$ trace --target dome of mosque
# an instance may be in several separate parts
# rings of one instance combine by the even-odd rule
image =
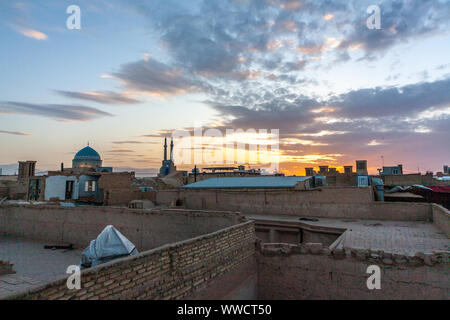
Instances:
[[[97,151],[96,151],[92,148],[90,146],[86,146],[86,147],[77,152],[73,160],[101,160],[101,158]]]

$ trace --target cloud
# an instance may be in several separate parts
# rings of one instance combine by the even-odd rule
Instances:
[[[143,102],[133,98],[131,94],[123,93],[119,93],[108,91],[98,91],[78,92],[57,90],[56,92],[64,96],[71,98],[83,100],[91,101],[104,104],[135,104]]]
[[[47,40],[48,38],[48,36],[46,34],[36,30],[25,28],[20,28],[18,31],[25,36],[31,38],[38,40]]]
[[[381,29],[377,30],[370,30],[365,26],[367,17],[353,18],[353,27],[350,32],[346,33],[345,37],[339,46],[339,49],[350,49],[356,47],[365,51],[364,59],[373,59],[383,53],[388,49],[398,44],[423,37],[445,33],[450,25],[449,19],[450,7],[450,2],[446,1],[427,1],[419,0],[401,1],[398,0],[394,1],[383,1],[379,4],[381,11]],[[356,9],[361,12],[372,3],[365,1],[356,1],[354,4]]]
[[[140,60],[124,64],[115,72],[108,72],[108,76],[120,80],[127,92],[135,94],[148,94],[161,97],[182,94],[203,92],[213,97],[238,95],[240,89],[258,85],[270,91],[267,82],[284,82],[293,89],[304,72],[319,68],[329,69],[337,64],[379,58],[387,49],[417,38],[433,36],[449,32],[449,2],[413,0],[409,1],[381,1],[382,30],[369,30],[366,25],[367,7],[373,4],[370,0],[355,0],[342,2],[309,0],[298,1],[288,0],[250,0],[242,1],[228,0],[218,1],[200,0],[193,3],[170,0],[164,2],[136,0],[132,2],[126,2],[125,6],[134,8],[138,14],[143,16],[151,32],[159,37],[160,49],[167,54],[162,61],[147,54]],[[77,92],[59,91],[66,96],[104,103],[138,103],[133,97],[124,93],[102,92]],[[357,49],[358,54],[349,54]]]
[[[203,84],[200,82],[190,78],[183,70],[174,68],[148,57],[144,60],[129,63],[122,66],[119,71],[113,73],[113,76],[122,81],[128,89],[157,96],[172,95],[184,93],[192,91],[199,91],[203,90]]]
[[[78,105],[56,104],[36,104],[20,102],[5,101],[7,102],[0,102],[0,112],[37,116],[40,116],[62,121],[88,121],[102,117],[109,116],[113,115],[95,108]]]
[[[25,136],[30,136],[31,134],[20,132],[12,131],[0,130],[0,133],[12,135]]]
[[[116,144],[139,144],[148,143],[146,142],[138,141],[134,141],[128,140],[130,141],[114,141],[111,143]]]
[[[221,128],[248,129],[280,129],[280,149],[283,158],[292,170],[295,161],[310,165],[321,163],[351,163],[362,154],[373,161],[379,157],[380,152],[394,158],[394,150],[403,150],[414,159],[414,150],[426,150],[441,149],[450,133],[450,78],[431,82],[424,82],[399,87],[373,88],[353,90],[344,94],[331,96],[326,101],[298,94],[293,94],[286,90],[273,91],[271,95],[265,95],[263,91],[260,96],[255,96],[251,90],[246,93],[244,89],[239,96],[233,96],[227,100],[228,104],[221,104],[209,101],[209,105],[217,111],[222,120]],[[448,158],[448,151],[442,150],[441,156]],[[337,154],[335,150],[339,150],[340,157],[332,156]]]
[[[404,116],[409,116],[415,113],[424,111],[432,107],[446,106],[450,104],[450,78],[442,80],[413,84],[401,87],[383,88],[375,88],[355,90],[339,96],[335,97],[328,101],[328,105],[340,108],[339,115],[346,116],[354,118],[369,117]]]

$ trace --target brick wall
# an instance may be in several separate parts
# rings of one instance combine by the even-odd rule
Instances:
[[[103,200],[105,205],[122,205],[126,206],[131,200],[134,200],[134,190],[131,188],[135,175],[132,171],[131,173],[125,172],[120,173],[103,173],[99,179],[98,185],[99,189],[103,192]]]
[[[449,268],[449,260],[448,253],[437,253],[427,257],[419,256],[409,257],[376,253],[373,255],[350,251],[347,255],[331,253],[327,248],[317,248],[315,244],[297,246],[291,245],[265,246],[257,256],[258,266],[258,299],[358,299],[431,299],[448,300],[448,293],[450,289]],[[366,272],[369,265],[378,265],[381,270],[381,290],[369,290],[366,283],[369,276]]]
[[[252,220],[216,232],[181,242],[160,247],[140,254],[136,256],[122,259],[82,271],[81,280],[82,288],[78,290],[69,290],[66,286],[66,277],[46,285],[15,296],[11,299],[126,299],[175,299],[188,298],[208,290],[208,287],[225,276],[233,274],[234,270],[243,264],[247,264],[255,259],[255,241],[254,226]],[[229,289],[223,293],[223,297],[227,296]],[[218,294],[215,289],[216,298],[220,298]]]

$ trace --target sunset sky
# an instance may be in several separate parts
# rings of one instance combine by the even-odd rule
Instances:
[[[57,169],[62,161],[69,167],[74,153],[89,143],[101,154],[105,166],[152,173],[161,166],[163,137],[175,130],[189,130],[194,127],[225,129],[278,129],[280,134],[279,149],[280,169],[287,174],[304,174],[303,167],[354,165],[356,159],[367,159],[370,172],[376,173],[384,158],[385,165],[403,164],[406,173],[430,170],[436,172],[450,162],[450,1],[439,0],[369,1],[360,0],[324,1],[312,0],[292,1],[270,0],[163,0],[10,1],[0,0],[0,166],[11,170],[19,160],[37,160],[37,170]],[[81,30],[68,30],[66,8],[73,3],[81,8]],[[381,30],[366,28],[367,7],[374,4],[381,8]],[[253,144],[259,138],[249,133],[230,140]],[[188,164],[179,168],[190,168],[194,165]]]

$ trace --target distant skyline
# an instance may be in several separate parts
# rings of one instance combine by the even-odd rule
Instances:
[[[367,159],[370,173],[376,174],[384,159],[385,166],[403,164],[406,173],[442,170],[442,166],[450,163],[448,140],[450,136],[450,1],[406,0],[402,1],[328,0],[213,0],[159,1],[92,0],[74,1],[56,0],[10,1],[0,0],[0,148],[0,166],[16,165],[18,160],[36,160],[38,171],[57,170],[61,162],[69,165],[75,153],[89,142],[101,155],[105,166],[138,170],[161,167],[163,139],[174,130],[187,129],[200,125],[205,128],[234,129],[280,129],[280,170],[287,174],[303,175],[305,167],[356,165],[354,160]],[[70,30],[66,28],[67,7],[74,4],[81,8],[81,30]],[[378,5],[381,11],[381,30],[367,29],[367,6]],[[242,141],[252,142],[252,136],[243,136]]]

